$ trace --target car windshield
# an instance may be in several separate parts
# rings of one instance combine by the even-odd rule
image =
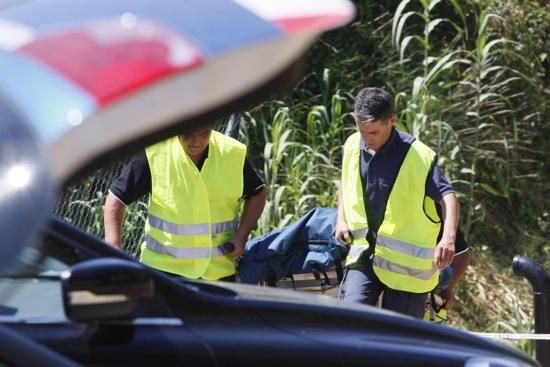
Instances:
[[[51,237],[45,236],[36,246],[23,248],[13,263],[0,279],[0,316],[7,321],[11,319],[60,319],[65,320],[65,315],[63,311],[60,274],[81,260],[76,250],[62,245]]]
[[[67,270],[70,266],[78,261],[77,255],[73,251],[60,249],[57,252],[55,248],[45,245],[38,248],[27,247],[22,250],[10,268],[4,275],[5,278],[26,278],[30,277],[37,278],[58,278],[63,270]]]

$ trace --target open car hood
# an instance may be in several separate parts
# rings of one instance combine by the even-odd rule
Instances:
[[[145,144],[174,133],[179,126],[248,95],[261,88],[293,66],[310,46],[320,32],[349,22],[354,13],[352,5],[346,0],[282,0],[274,1],[234,0],[141,1],[135,0],[104,2],[77,0],[45,0],[16,3],[0,11],[0,63],[3,71],[0,75],[0,95],[24,116],[50,150],[52,172],[56,182],[63,184],[100,156],[137,142]]]
[[[299,62],[320,33],[347,23],[354,17],[354,8],[348,0],[288,0],[266,1],[244,0],[121,0],[113,2],[75,0],[6,1],[0,7],[0,144],[0,177],[8,177],[15,188],[0,198],[1,224],[13,229],[2,241],[1,268],[11,248],[18,248],[38,227],[41,218],[45,218],[56,198],[55,191],[94,167],[105,164],[112,159],[178,133],[182,127],[219,117],[252,102],[260,102],[263,95],[277,87],[290,87],[304,64]]]

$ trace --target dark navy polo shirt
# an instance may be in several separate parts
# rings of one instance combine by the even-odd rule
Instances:
[[[368,152],[366,144],[362,138],[360,140],[360,170],[363,187],[364,199],[368,220],[369,234],[367,238],[370,242],[375,240],[372,232],[377,233],[380,226],[383,222],[387,201],[401,165],[407,153],[415,138],[411,135],[393,128],[388,141],[374,155]],[[426,185],[426,195],[438,203],[443,196],[454,191],[451,185],[434,161],[429,173]]]

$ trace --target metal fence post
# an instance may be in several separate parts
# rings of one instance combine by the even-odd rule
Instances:
[[[528,257],[516,255],[513,260],[512,267],[515,274],[525,277],[532,285],[534,293],[534,307],[535,333],[540,334],[546,334],[550,333],[550,277],[541,265],[534,260]],[[550,367],[550,340],[536,340],[536,359],[545,367]]]

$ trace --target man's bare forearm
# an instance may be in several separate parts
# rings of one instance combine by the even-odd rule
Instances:
[[[345,218],[343,200],[342,188],[341,185],[338,189],[337,196],[337,222],[344,222],[345,224]]]
[[[345,244],[350,244],[352,241],[352,237],[347,224],[345,216],[345,212],[344,208],[342,188],[340,187],[337,194],[337,215],[334,236],[336,239]]]
[[[443,227],[442,240],[451,241],[454,245],[456,238],[456,233],[459,219],[460,209],[460,205],[454,193],[449,193],[442,198],[439,202],[441,204],[443,219]]]
[[[243,210],[241,217],[240,224],[235,234],[237,236],[245,242],[251,232],[255,227],[263,211],[266,201],[267,193],[265,187],[260,193],[245,200]]]
[[[122,226],[126,209],[125,204],[118,200],[114,195],[109,192],[104,207],[104,217],[105,239],[106,242],[120,249],[121,245],[121,236]]]
[[[434,257],[434,264],[438,269],[442,269],[451,264],[455,251],[456,232],[458,223],[459,209],[458,201],[454,193],[447,193],[439,202],[442,208],[443,219],[443,231],[441,239],[435,248]]]

